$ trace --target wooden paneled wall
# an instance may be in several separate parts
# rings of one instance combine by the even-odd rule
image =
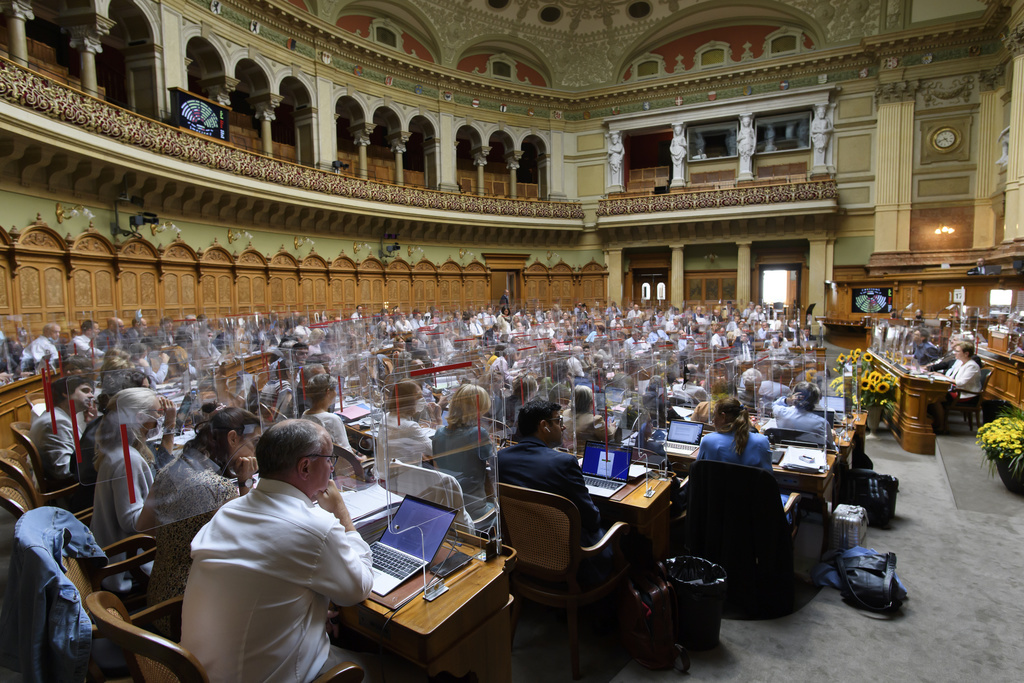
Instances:
[[[346,315],[362,304],[370,314],[385,306],[456,311],[491,303],[491,270],[476,259],[463,266],[450,259],[439,265],[424,259],[412,265],[398,257],[388,264],[370,256],[358,262],[343,252],[330,261],[313,251],[300,261],[284,249],[269,257],[250,247],[234,255],[217,242],[198,252],[180,239],[160,249],[139,237],[117,245],[92,228],[78,236],[65,238],[39,219],[22,230],[0,231],[0,302],[0,316],[22,316],[21,323],[33,337],[47,321],[59,322],[66,331],[88,317],[101,322],[114,315],[131,319],[139,309],[146,317],[199,315],[215,316],[274,311],[321,311]],[[607,270],[593,261],[577,270],[561,262],[549,268],[537,262],[524,275],[531,301],[546,308],[556,303],[566,306],[580,300],[590,302],[604,299]]]

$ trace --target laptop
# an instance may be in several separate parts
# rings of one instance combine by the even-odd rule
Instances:
[[[816,408],[809,412],[811,412],[824,418],[829,426],[835,425],[837,412],[831,409],[824,409]],[[842,414],[840,410],[840,415]]]
[[[373,592],[383,597],[419,571],[432,560],[448,532],[457,514],[455,510],[407,495],[402,502],[381,538],[370,546],[372,552]]]
[[[704,424],[699,422],[672,420],[670,424],[664,447],[666,453],[672,455],[691,456],[697,451],[703,432]]]
[[[434,379],[434,385],[436,389],[443,391],[457,388],[459,384],[459,378],[455,375],[447,375],[443,376],[436,376]]]
[[[844,412],[845,408],[845,398],[842,396],[826,396],[821,399],[822,404],[826,409],[840,413]]]
[[[607,498],[613,495],[627,483],[630,463],[630,453],[628,449],[606,447],[602,442],[587,442],[584,452],[582,466],[584,481],[591,496]]]

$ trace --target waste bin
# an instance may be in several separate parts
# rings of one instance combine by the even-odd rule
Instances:
[[[719,641],[722,612],[727,590],[727,575],[724,568],[705,559],[691,556],[682,556],[666,560],[666,567],[675,591],[678,607],[678,639],[685,647],[695,650],[707,650],[716,647]]]

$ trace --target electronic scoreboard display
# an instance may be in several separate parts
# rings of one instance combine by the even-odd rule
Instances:
[[[176,101],[176,113],[178,126],[202,135],[226,142],[229,141],[229,130],[228,115],[229,109],[189,92],[175,88],[173,94]]]
[[[876,313],[890,313],[893,309],[893,287],[862,287],[860,288],[852,288],[851,296],[852,302],[852,312],[869,314]]]

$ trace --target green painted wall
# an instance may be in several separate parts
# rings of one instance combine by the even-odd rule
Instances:
[[[736,269],[738,265],[738,247],[732,243],[723,243],[721,244],[705,244],[685,245],[684,252],[684,272],[712,270]],[[713,262],[704,257],[713,253],[718,257]]]
[[[834,256],[834,266],[843,266],[864,265],[868,263],[874,248],[874,236],[849,236],[847,237],[837,237],[835,241]]]

